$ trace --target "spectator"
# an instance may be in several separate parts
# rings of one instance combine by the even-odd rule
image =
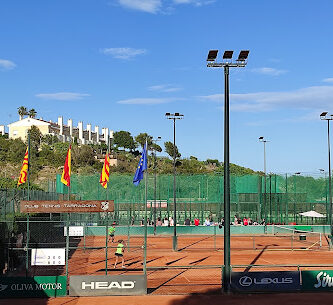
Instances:
[[[170,217],[169,220],[169,224],[170,226],[174,226],[174,221],[172,217]]]
[[[200,222],[201,221],[197,218],[194,219],[194,224],[195,226],[199,226]]]
[[[144,221],[145,223],[144,218],[142,218],[140,222],[140,225],[143,226],[144,226]]]
[[[185,222],[184,220],[184,225],[189,226],[191,225],[190,219],[188,218],[186,218]]]
[[[165,226],[169,226],[169,222],[167,216],[166,218],[165,216],[163,225]]]
[[[243,220],[243,225],[246,226],[248,225],[248,220],[245,216]]]
[[[134,216],[132,216],[131,221],[131,225],[134,225],[135,220]]]
[[[208,218],[207,217],[204,223],[205,226],[210,226],[211,224]]]
[[[158,226],[162,226],[163,224],[160,217],[158,217],[156,224]]]
[[[248,219],[248,224],[251,225],[253,225],[253,222],[251,218]]]
[[[237,225],[238,223],[238,219],[236,214],[234,217],[234,225]]]

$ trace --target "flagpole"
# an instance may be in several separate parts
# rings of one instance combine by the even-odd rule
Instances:
[[[147,265],[146,267],[147,261],[146,263],[147,259],[147,201],[148,183],[147,185],[148,177],[148,165],[145,171],[145,203],[144,201],[145,209],[145,215],[144,219],[145,223],[144,230],[144,260],[143,264],[144,268],[144,274],[146,277],[147,273]],[[148,151],[147,144],[147,138],[146,141],[146,146],[145,144],[146,151],[144,152],[147,157],[147,149]]]
[[[66,281],[68,285],[69,275],[69,261],[68,263],[69,257],[69,241],[70,243],[69,236],[69,223],[70,213],[67,213],[66,228],[66,265]],[[68,190],[68,201],[70,201],[71,185],[69,181]],[[71,151],[71,142],[69,148]],[[71,162],[71,160],[68,160],[68,162]],[[70,159],[71,157],[71,152],[70,154]],[[70,170],[71,172],[71,167]],[[70,180],[70,177],[69,178]]]
[[[108,226],[109,214],[110,213],[106,212],[106,238],[105,243],[106,241],[105,258],[105,273],[107,276],[108,270]],[[107,192],[108,183],[106,189],[106,201],[108,201],[108,190]],[[108,144],[107,156],[109,153],[110,146]]]
[[[27,214],[27,227],[26,246],[26,277],[28,276],[29,260],[29,244],[30,230],[29,215],[29,211]],[[30,131],[29,129],[28,136],[28,159],[27,178],[27,196],[28,202],[30,199]]]

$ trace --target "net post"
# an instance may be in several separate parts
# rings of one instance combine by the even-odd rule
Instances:
[[[216,225],[214,225],[214,249],[216,252]]]
[[[294,250],[293,246],[294,232],[293,233],[291,236],[291,249]]]

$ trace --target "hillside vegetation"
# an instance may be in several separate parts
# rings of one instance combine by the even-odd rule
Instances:
[[[123,131],[114,133],[114,140],[111,147],[111,157],[117,159],[117,165],[110,168],[111,173],[134,173],[136,169],[144,143],[147,137],[149,153],[148,164],[150,172],[155,169],[158,174],[173,174],[173,161],[172,157],[174,148],[173,143],[169,142],[164,142],[165,150],[169,157],[159,157],[157,152],[162,152],[162,148],[153,141],[153,138],[144,132],[133,138],[129,132]],[[37,187],[45,188],[48,181],[55,179],[57,173],[62,173],[62,171],[69,145],[69,143],[62,143],[54,136],[42,136],[38,128],[33,126],[30,132],[30,143],[31,147],[30,160],[30,175],[32,183]],[[15,187],[19,175],[27,145],[20,139],[9,139],[4,136],[0,136],[0,188],[6,188]],[[107,149],[106,145],[78,145],[76,139],[72,145],[72,174],[86,175],[100,173],[103,165],[103,159]],[[181,158],[181,154],[176,146],[177,163],[176,161],[177,173],[182,174],[206,174],[223,173],[223,164],[216,159],[208,159],[205,161],[199,161],[196,157],[192,156],[189,158]],[[231,163],[230,168],[232,174],[243,175],[256,173],[252,170]]]

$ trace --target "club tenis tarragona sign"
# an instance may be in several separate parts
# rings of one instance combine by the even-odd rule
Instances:
[[[102,212],[114,212],[114,201],[112,200],[103,201],[93,200],[74,200],[66,201],[62,200],[46,201],[23,201],[23,199],[20,203],[20,211],[23,213],[68,213],[77,212],[81,213]]]

